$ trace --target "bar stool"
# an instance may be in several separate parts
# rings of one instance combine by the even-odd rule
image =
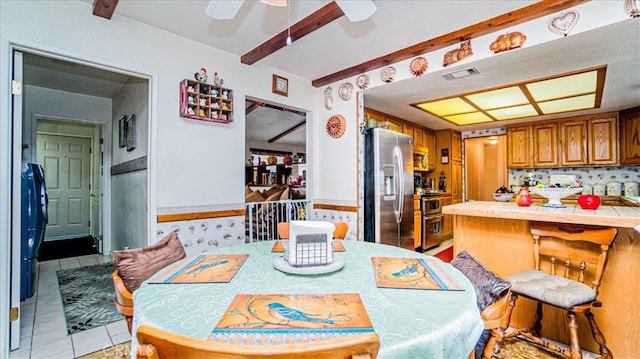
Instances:
[[[576,313],[584,313],[591,328],[592,335],[599,346],[601,358],[613,358],[611,351],[607,348],[605,338],[597,325],[591,308],[603,306],[597,298],[607,261],[607,253],[617,233],[615,228],[536,222],[530,222],[530,230],[533,236],[534,270],[528,270],[509,277],[512,284],[513,304],[519,295],[538,302],[533,328],[511,331],[506,337],[523,336],[568,358],[577,359],[582,357],[578,337],[578,324],[576,318]],[[565,350],[541,339],[542,304],[560,308],[567,311],[570,339],[570,350]],[[549,259],[549,264],[543,266],[549,268],[549,275],[541,271],[541,259]],[[565,268],[556,275],[556,262],[560,263]],[[585,284],[586,279],[590,285]],[[576,269],[571,267],[577,265]]]

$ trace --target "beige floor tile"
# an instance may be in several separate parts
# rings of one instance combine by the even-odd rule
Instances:
[[[112,346],[113,344],[105,326],[79,332],[71,335],[75,356],[79,356],[98,351],[106,347]]]
[[[71,359],[75,358],[71,341],[71,337],[67,336],[57,340],[53,342],[41,344],[36,344],[35,337],[33,344],[31,354],[31,359]]]

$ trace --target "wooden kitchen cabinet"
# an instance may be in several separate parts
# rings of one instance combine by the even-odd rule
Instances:
[[[587,155],[587,125],[586,121],[580,120],[575,121],[560,122],[560,155],[561,159],[560,164],[562,166],[580,166],[588,164]]]
[[[453,131],[451,134],[451,138],[450,159],[453,161],[462,161],[462,145],[461,134],[462,133]]]
[[[590,118],[582,119],[578,118],[567,121],[560,122],[560,139],[561,157],[560,166],[566,166],[601,165],[616,165],[619,163],[618,154],[618,121],[616,114],[607,114]]]
[[[453,215],[447,214],[443,214],[442,229],[442,233],[445,240],[453,237]],[[442,206],[452,205],[452,196],[442,196]]]
[[[462,161],[452,160],[451,163],[451,183],[452,203],[461,203],[463,195],[462,194],[463,190],[462,189]]]
[[[531,154],[531,127],[527,125],[528,126],[507,127],[507,168],[528,168],[532,167]]]
[[[556,123],[546,123],[544,124],[536,125],[532,126],[532,134],[534,146],[533,147],[533,168],[546,167],[558,167],[558,127]]]
[[[437,156],[436,149],[436,138],[434,133],[423,129],[423,147],[428,148],[428,167],[431,169],[435,168],[436,160]]]
[[[588,119],[588,163],[592,165],[615,165],[619,164],[618,153],[618,116],[615,114],[600,118]]]
[[[413,127],[413,145],[416,146],[422,147],[424,146],[423,137],[423,129],[419,127]]]
[[[418,248],[421,246],[422,226],[422,216],[420,206],[420,200],[421,202],[420,196],[414,196],[414,248]]]
[[[626,110],[620,111],[619,117],[620,125],[620,163],[624,165],[636,165],[640,164],[640,106]]]
[[[402,131],[403,133],[412,137],[414,136],[414,127],[405,123],[402,126]],[[415,143],[415,140],[414,141]]]

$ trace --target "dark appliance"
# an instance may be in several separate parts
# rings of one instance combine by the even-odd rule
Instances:
[[[445,240],[443,230],[442,197],[441,192],[437,191],[427,191],[421,198],[422,234],[421,248],[423,251],[436,246]]]
[[[44,240],[46,225],[48,221],[47,206],[48,208],[48,200],[45,183],[44,171],[41,165],[32,163],[27,163],[24,167],[21,177],[21,291],[21,300],[31,297],[35,293],[36,259],[41,244]]]
[[[380,128],[372,128],[365,134],[365,159],[364,188],[365,192],[364,205],[364,235],[365,241],[392,245],[414,250],[413,201],[413,171],[414,167],[412,137],[398,132]]]

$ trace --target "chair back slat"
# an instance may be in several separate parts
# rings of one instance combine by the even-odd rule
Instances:
[[[566,278],[589,284],[597,294],[607,262],[607,256],[609,248],[613,242],[617,233],[617,229],[589,226],[584,226],[539,222],[530,222],[530,230],[534,239],[534,261],[535,269],[546,271],[552,275],[561,275]],[[556,274],[556,265],[559,260],[565,269]]]

